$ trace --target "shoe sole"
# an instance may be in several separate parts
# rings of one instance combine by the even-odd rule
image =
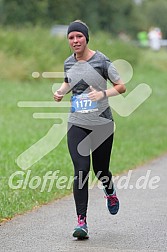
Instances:
[[[89,238],[88,234],[85,232],[86,231],[80,228],[79,228],[75,229],[75,230],[73,234],[73,237],[80,239],[80,240],[87,239]]]

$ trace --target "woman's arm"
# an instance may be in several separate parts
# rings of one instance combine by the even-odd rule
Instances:
[[[54,93],[54,97],[55,101],[60,102],[63,98],[65,94],[69,92],[70,88],[69,84],[67,82],[63,82],[60,88]]]
[[[121,81],[123,80],[118,80],[117,83],[113,83],[114,86],[110,88],[103,91],[98,91],[91,87],[90,86],[91,92],[89,94],[89,98],[94,101],[97,101],[102,99],[106,97],[110,97],[118,95],[125,92],[126,90],[125,84]]]
[[[121,79],[116,82],[118,83],[113,83],[114,86],[106,90],[105,90],[107,98],[108,97],[115,96],[122,93],[126,92],[126,88],[124,83],[123,83]]]

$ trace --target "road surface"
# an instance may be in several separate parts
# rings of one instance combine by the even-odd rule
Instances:
[[[50,252],[54,251],[63,252],[79,252],[83,251],[90,252],[106,252],[111,251],[115,252],[156,251],[167,251],[167,158],[167,154],[129,172],[123,174],[118,178],[115,177],[115,184],[117,188],[117,194],[120,200],[120,210],[118,214],[114,216],[110,215],[105,205],[105,201],[103,191],[97,185],[89,191],[88,225],[90,238],[88,240],[80,241],[75,240],[72,236],[73,229],[76,224],[75,208],[72,194],[68,196],[20,216],[15,217],[11,221],[1,224],[0,229],[0,252],[6,252],[10,251],[15,252]]]

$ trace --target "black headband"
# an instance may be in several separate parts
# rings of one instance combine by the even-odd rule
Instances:
[[[81,32],[86,38],[87,44],[89,41],[88,27],[82,23],[80,22],[74,22],[76,21],[72,22],[69,26],[67,31],[67,35],[71,32],[76,31]]]

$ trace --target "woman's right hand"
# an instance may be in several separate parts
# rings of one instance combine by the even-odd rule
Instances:
[[[63,99],[63,95],[61,91],[59,90],[57,90],[54,94],[54,100],[58,102],[59,102]]]

